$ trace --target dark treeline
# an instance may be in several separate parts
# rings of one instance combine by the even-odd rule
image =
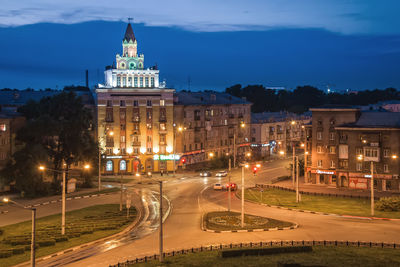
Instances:
[[[2,88],[0,91],[61,91],[61,90],[49,88],[41,89],[36,90],[32,88],[20,89],[12,88],[14,89],[8,88]],[[62,89],[65,91],[87,91],[91,90],[87,87],[85,86],[81,86],[69,85],[71,86],[66,86]]]
[[[263,112],[286,111],[298,113],[302,113],[308,111],[309,108],[328,104],[347,105],[366,105],[388,100],[400,100],[400,92],[393,88],[388,88],[384,90],[378,90],[380,89],[360,91],[355,93],[326,93],[313,86],[298,86],[294,91],[276,90],[267,89],[261,85],[250,85],[243,87],[239,84],[226,88],[225,92],[238,97],[246,97],[247,100],[253,103],[252,108],[252,112]]]

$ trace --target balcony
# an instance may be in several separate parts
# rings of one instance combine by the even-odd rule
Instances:
[[[132,146],[139,146],[140,147],[141,146],[141,142],[139,141],[133,141],[132,144]]]

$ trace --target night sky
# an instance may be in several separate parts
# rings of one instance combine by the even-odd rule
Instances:
[[[83,85],[85,81],[84,69],[89,69],[90,82],[91,86],[103,81],[104,66],[114,63],[116,53],[121,53],[123,36],[128,17],[135,17],[133,27],[138,43],[139,52],[145,54],[145,65],[149,67],[157,63],[160,69],[161,79],[166,79],[168,86],[179,89],[201,90],[206,89],[223,90],[227,87],[237,83],[293,88],[299,85],[311,84],[325,90],[327,86],[337,90],[351,89],[356,90],[393,87],[400,89],[400,24],[397,13],[400,9],[400,1],[325,1],[313,0],[295,1],[283,0],[277,1],[106,1],[20,1],[2,4],[0,15],[0,88],[61,88],[66,85]]]

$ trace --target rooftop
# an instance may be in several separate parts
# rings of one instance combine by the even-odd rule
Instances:
[[[231,95],[226,93],[214,92],[185,92],[181,91],[175,93],[174,98],[175,96],[175,105],[216,105],[227,104],[225,105],[234,104],[252,104],[252,103],[240,98]]]
[[[307,112],[299,115],[299,114],[284,112],[265,112],[261,113],[252,113],[251,116],[252,123],[260,123],[275,122],[279,122],[289,120],[299,120],[310,119],[311,117],[311,112]]]
[[[400,128],[400,112],[392,112],[372,111],[366,111],[362,112],[360,118],[354,123],[350,124],[346,124],[338,127],[361,128]]]

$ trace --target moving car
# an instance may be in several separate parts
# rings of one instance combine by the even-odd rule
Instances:
[[[231,191],[236,191],[237,189],[237,184],[235,183],[227,183],[224,187],[224,189],[228,191],[229,190],[229,186]]]
[[[203,177],[208,177],[212,176],[211,172],[209,171],[202,171],[201,173],[200,171],[200,176]]]
[[[226,177],[227,175],[227,171],[219,171],[218,174],[217,172],[215,176],[220,177]]]
[[[223,190],[224,188],[222,184],[218,183],[216,183],[215,185],[214,183],[213,189],[216,190]]]

